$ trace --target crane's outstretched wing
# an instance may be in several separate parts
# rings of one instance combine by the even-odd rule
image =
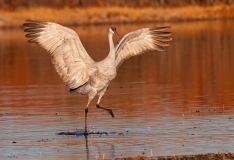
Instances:
[[[96,70],[95,63],[90,57],[84,48],[76,32],[70,29],[55,23],[34,21],[29,20],[23,25],[27,27],[24,31],[30,33],[25,35],[28,38],[32,38],[28,42],[37,44],[49,52],[52,62],[56,70],[59,75],[70,89],[74,89],[79,87],[87,82],[91,74]]]
[[[171,34],[171,32],[164,32],[171,27],[157,27],[155,28],[145,28],[131,32],[127,34],[120,40],[116,46],[115,54],[116,62],[116,67],[119,68],[122,63],[127,59],[133,56],[141,54],[147,51],[153,50],[164,51],[164,47],[168,46],[171,44],[167,43],[173,39],[169,37]]]

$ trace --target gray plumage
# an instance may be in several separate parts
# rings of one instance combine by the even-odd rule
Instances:
[[[88,107],[90,102],[98,93],[99,97],[97,104],[97,107],[107,110],[114,118],[112,111],[99,106],[101,97],[103,96],[109,84],[115,77],[117,73],[117,70],[124,61],[129,58],[143,53],[152,50],[164,51],[164,47],[169,46],[171,32],[164,32],[171,27],[144,28],[128,33],[115,45],[114,44],[112,38],[113,34],[118,34],[115,27],[109,27],[108,34],[110,51],[107,57],[103,60],[99,62],[94,62],[84,48],[76,32],[70,29],[55,23],[49,22],[27,21],[23,24],[26,27],[25,32],[29,32],[25,37],[30,38],[29,43],[36,43],[47,51],[51,57],[51,61],[54,66],[56,71],[63,80],[70,91],[76,91],[82,94],[88,94],[88,103],[86,106],[86,115],[87,117]],[[87,126],[85,126],[86,135],[87,133]]]

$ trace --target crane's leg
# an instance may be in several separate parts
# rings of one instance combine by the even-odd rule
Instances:
[[[115,118],[113,113],[111,109],[105,108],[101,106],[100,107],[100,103],[99,105],[101,99],[105,92],[107,88],[106,86],[106,88],[102,90],[99,94],[99,98],[97,103],[96,106],[97,108],[102,109],[108,111],[113,118]]]
[[[87,95],[89,96],[88,99],[88,103],[85,109],[85,128],[84,135],[87,136],[88,135],[87,128],[87,119],[88,107],[91,101],[95,96],[96,94],[96,92],[91,92]]]

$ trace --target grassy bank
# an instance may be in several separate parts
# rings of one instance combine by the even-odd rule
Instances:
[[[158,8],[146,7],[142,8],[120,7],[98,7],[76,8],[71,8],[67,7],[59,9],[55,9],[47,7],[39,7],[23,8],[12,11],[0,10],[0,28],[13,28],[20,27],[25,19],[31,19],[45,21],[51,21],[59,23],[67,26],[72,25],[108,24],[125,23],[155,22],[162,21],[183,21],[196,20],[215,19],[234,18],[234,5],[227,5],[219,4],[221,5],[207,6],[194,6],[180,7]]]
[[[217,154],[206,154],[202,155],[186,156],[176,156],[160,157],[151,157],[139,156],[134,158],[128,157],[130,158],[117,158],[114,160],[233,160],[234,158],[234,154],[230,153],[219,153]]]

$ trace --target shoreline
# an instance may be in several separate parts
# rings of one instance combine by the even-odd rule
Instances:
[[[114,160],[224,160],[222,159],[229,160],[234,159],[234,153],[208,153],[206,154],[190,155],[183,155],[167,156],[150,156],[152,157],[144,156],[140,155],[140,156],[132,158],[133,157],[123,158],[117,158]]]
[[[204,7],[200,6],[177,7],[159,8],[155,9],[151,7],[140,8],[120,7],[100,7],[74,8],[70,8],[66,7],[61,9],[56,9],[45,7],[34,7],[26,9],[19,9],[12,11],[0,10],[0,29],[14,28],[18,28],[22,27],[22,23],[27,19],[43,21],[48,21],[58,23],[67,26],[87,25],[114,24],[144,23],[157,22],[178,22],[207,20],[230,19],[234,18],[234,5],[225,5],[222,4],[218,5]]]

